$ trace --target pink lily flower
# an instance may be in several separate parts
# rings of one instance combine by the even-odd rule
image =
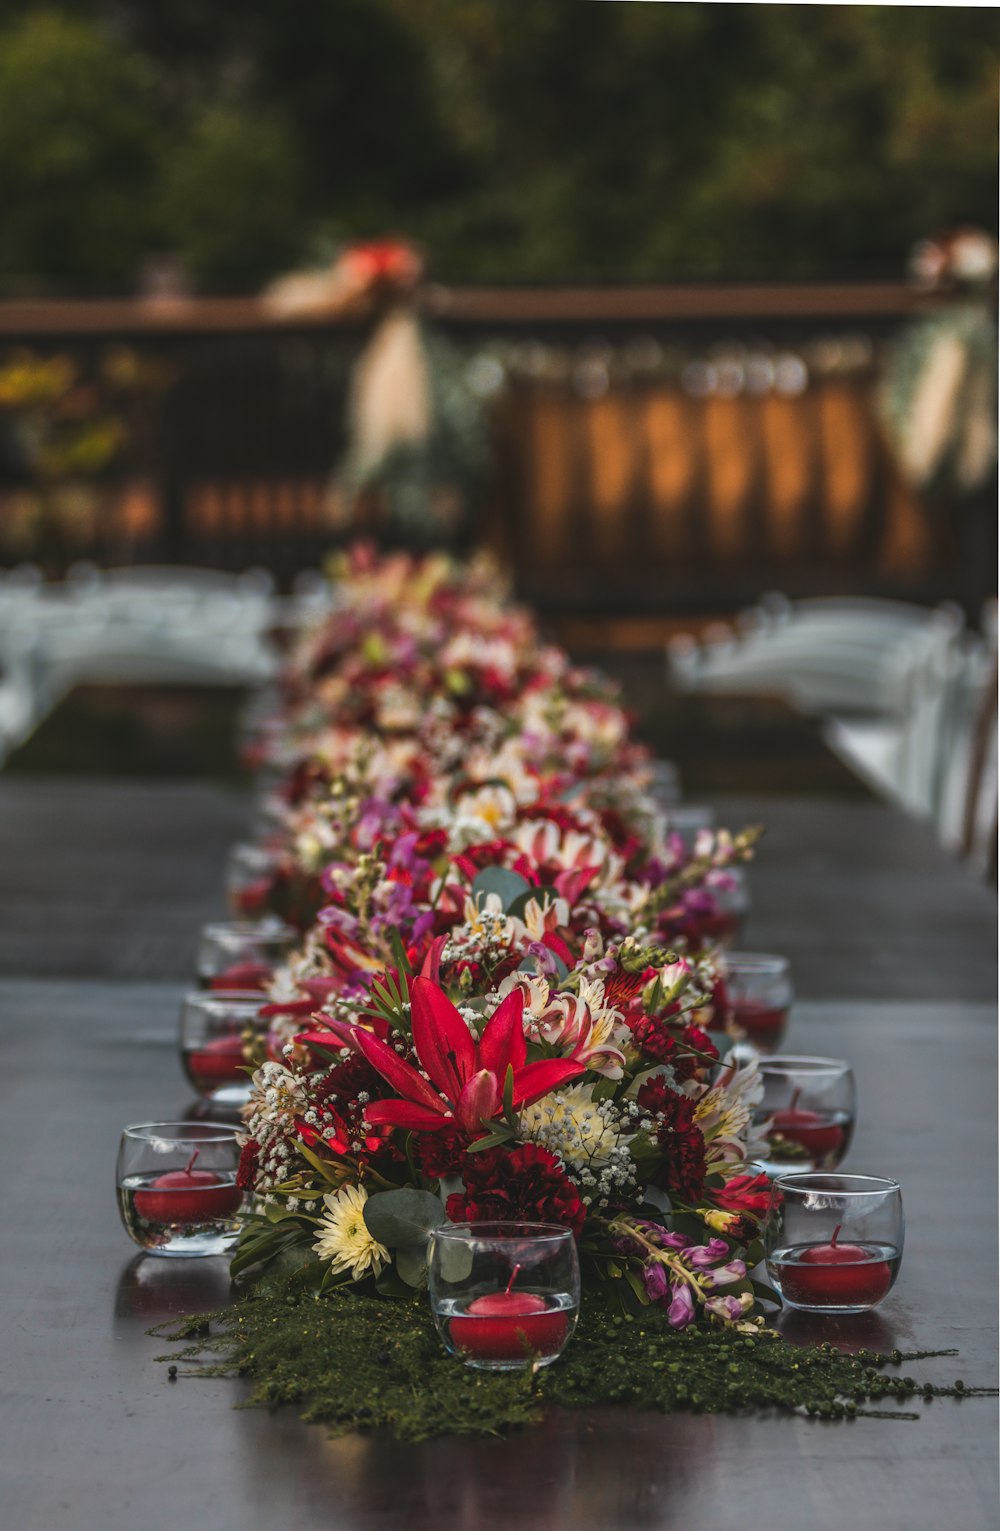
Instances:
[[[523,1026],[524,993],[516,989],[497,1007],[477,1045],[462,1017],[441,989],[427,978],[416,977],[410,985],[413,1042],[417,1057],[428,1078],[398,1056],[391,1046],[363,1028],[353,1028],[353,1044],[402,1098],[373,1102],[366,1107],[367,1122],[419,1131],[437,1131],[453,1125],[477,1137],[501,1110],[508,1067],[513,1070],[513,1109],[532,1103],[556,1087],[585,1072],[584,1065],[565,1058],[526,1063],[526,1042]]]

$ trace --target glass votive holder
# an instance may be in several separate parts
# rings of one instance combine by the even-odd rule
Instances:
[[[273,974],[295,947],[298,937],[294,929],[273,916],[257,921],[239,921],[211,923],[203,926],[197,956],[197,976],[200,986],[213,990],[263,991]]]
[[[751,908],[749,880],[744,867],[733,865],[717,875],[720,886],[711,886],[717,909],[715,924],[715,941],[725,948],[740,938]]]
[[[187,1079],[199,1095],[220,1104],[238,1106],[249,1100],[251,1089],[249,1070],[257,1060],[254,1055],[266,1041],[269,1022],[259,1014],[267,999],[262,993],[249,991],[200,991],[188,994],[182,1003],[179,1041],[182,1066]]]
[[[828,1170],[836,1168],[846,1156],[853,1136],[857,1108],[855,1079],[848,1063],[842,1060],[794,1056],[761,1058],[758,1069],[763,1085],[763,1098],[754,1111],[755,1127],[766,1138],[766,1157],[756,1156],[762,1170],[773,1176],[809,1170]]]
[[[901,1263],[904,1238],[904,1219],[901,1189],[895,1180],[871,1176],[809,1173],[780,1176],[774,1180],[764,1232],[766,1265],[772,1283],[788,1306],[802,1311],[829,1314],[858,1314],[876,1307],[892,1289]]]
[[[236,1185],[240,1148],[234,1126],[181,1122],[131,1125],[124,1129],[119,1146],[116,1177],[119,1208],[124,1226],[133,1241],[150,1254],[171,1257],[195,1257],[227,1254],[239,1233],[237,1216],[244,1204],[244,1192]]]
[[[658,759],[651,763],[652,778],[651,787],[652,796],[662,805],[673,811],[681,801],[682,793],[679,769],[673,761]]]
[[[780,955],[734,951],[728,951],[723,958],[725,1002],[724,1023],[728,1031],[760,1053],[767,1053],[779,1047],[787,1028],[793,992],[788,959]]]
[[[575,1327],[580,1301],[580,1273],[575,1240],[570,1229],[548,1224],[484,1222],[442,1226],[431,1233],[429,1253],[429,1294],[434,1321],[446,1349],[475,1369],[508,1371],[531,1365],[550,1365],[565,1348]]]
[[[225,882],[228,901],[233,914],[238,919],[253,919],[266,914],[268,901],[272,892],[279,859],[277,852],[267,847],[247,842],[234,845],[228,856]]]

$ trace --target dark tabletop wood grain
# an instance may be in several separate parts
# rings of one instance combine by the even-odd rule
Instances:
[[[610,1410],[556,1414],[539,1430],[502,1441],[399,1447],[380,1435],[332,1441],[288,1412],[234,1411],[239,1385],[212,1379],[168,1381],[147,1328],[163,1316],[218,1305],[228,1293],[224,1263],[135,1259],[115,1213],[112,1167],[122,1124],[179,1114],[190,1105],[173,1044],[177,1004],[191,970],[198,924],[219,911],[223,854],[245,825],[245,800],[217,786],[0,777],[0,1151],[4,1276],[0,1286],[0,1523],[14,1531],[161,1531],[201,1524],[215,1531],[443,1531],[640,1531],[693,1525],[708,1531],[933,1531],[953,1523],[977,1531],[996,1525],[996,1404],[987,1400],[918,1405],[919,1421],[869,1420],[830,1426],[802,1419],[667,1417]],[[859,1074],[860,1122],[849,1167],[899,1176],[909,1212],[906,1252],[898,1287],[876,1316],[840,1325],[839,1338],[873,1346],[958,1347],[959,1357],[916,1363],[909,1369],[937,1380],[993,1381],[996,1355],[995,898],[934,845],[930,834],[869,800],[759,798],[721,802],[731,823],[765,816],[771,824],[753,875],[754,907],[745,943],[791,954],[800,996],[787,1046],[848,1056]],[[834,1332],[800,1317],[787,1326],[805,1338]]]

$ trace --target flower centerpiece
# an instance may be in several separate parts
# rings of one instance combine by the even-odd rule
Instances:
[[[499,600],[496,573],[486,563],[376,556],[359,548],[336,563],[334,609],[292,652],[276,715],[260,724],[249,755],[270,777],[268,871],[254,897],[296,924],[300,942],[270,986],[242,1139],[237,1183],[252,1200],[232,1262],[242,1300],[171,1327],[200,1361],[213,1354],[251,1381],[250,1402],[292,1402],[340,1432],[381,1423],[411,1440],[444,1433],[486,1434],[539,1419],[547,1403],[729,1411],[755,1406],[844,1419],[871,1400],[977,1392],[882,1373],[905,1358],[791,1345],[765,1326],[759,1305],[769,1294],[753,1280],[769,1186],[753,1169],[755,1109],[762,1094],[756,1068],[721,1057],[707,1027],[725,1008],[719,965],[720,902],[757,833],[701,833],[690,850],[669,829],[648,790],[652,772],[611,687],[540,642],[528,616]],[[419,1293],[444,1244],[455,1250],[482,1225],[524,1233],[526,1225],[571,1235],[582,1279],[578,1339],[545,1371],[570,1332],[564,1311],[518,1295],[516,1262],[480,1333],[472,1302],[448,1348],[507,1361],[518,1335],[539,1340],[526,1372],[489,1376],[453,1363]]]
[[[424,1244],[436,1221],[547,1221],[572,1228],[586,1279],[620,1308],[660,1305],[672,1323],[757,1323],[751,1268],[765,1183],[746,1172],[757,1081],[753,1068],[719,1068],[719,1052],[699,1023],[709,1014],[718,971],[708,933],[733,866],[749,857],[755,834],[702,833],[691,850],[670,833],[649,792],[650,766],[609,686],[539,641],[528,616],[497,601],[488,567],[399,557],[378,561],[362,550],[340,565],[340,598],[331,616],[298,647],[286,675],[282,714],[256,744],[254,759],[282,769],[273,907],[286,915],[288,886],[308,905],[301,944],[271,993],[269,1047],[254,1077],[240,1181],[257,1199],[234,1265],[238,1273],[293,1259],[315,1261],[319,1287],[363,1281],[396,1295],[425,1280]]]

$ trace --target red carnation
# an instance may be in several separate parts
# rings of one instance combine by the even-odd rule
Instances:
[[[260,1144],[253,1138],[246,1140],[242,1148],[238,1165],[236,1179],[237,1188],[244,1191],[252,1190],[256,1183],[260,1152]]]
[[[707,1173],[704,1137],[694,1120],[695,1106],[691,1100],[670,1087],[661,1075],[644,1083],[636,1097],[641,1109],[660,1118],[655,1138],[665,1157],[665,1162],[654,1178],[654,1182],[688,1204],[696,1202],[703,1192]]]
[[[432,1179],[439,1179],[444,1175],[463,1172],[468,1162],[467,1150],[472,1137],[457,1128],[447,1128],[440,1132],[434,1133],[414,1134],[411,1141],[411,1150],[415,1161],[422,1173]]]
[[[705,1032],[694,1024],[689,1024],[681,1031],[681,1045],[703,1055],[716,1062],[720,1057],[718,1049]],[[681,1055],[674,1059],[674,1070],[678,1082],[683,1083],[695,1076],[705,1065],[704,1059],[682,1051]]]
[[[586,1209],[575,1186],[553,1153],[535,1144],[524,1144],[513,1150],[498,1148],[467,1155],[463,1169],[466,1191],[451,1195],[447,1202],[447,1216],[453,1222],[500,1221],[548,1222],[570,1227],[577,1236],[581,1232],[586,1216]]]
[[[626,1015],[626,1021],[636,1047],[648,1058],[662,1064],[673,1064],[678,1048],[677,1042],[668,1029],[660,1020],[645,1014],[634,1017]]]
[[[355,1102],[360,1093],[364,1092],[372,1099],[381,1098],[389,1093],[383,1079],[360,1054],[350,1054],[347,1059],[331,1068],[315,1092],[317,1100],[332,1098],[349,1105]]]

